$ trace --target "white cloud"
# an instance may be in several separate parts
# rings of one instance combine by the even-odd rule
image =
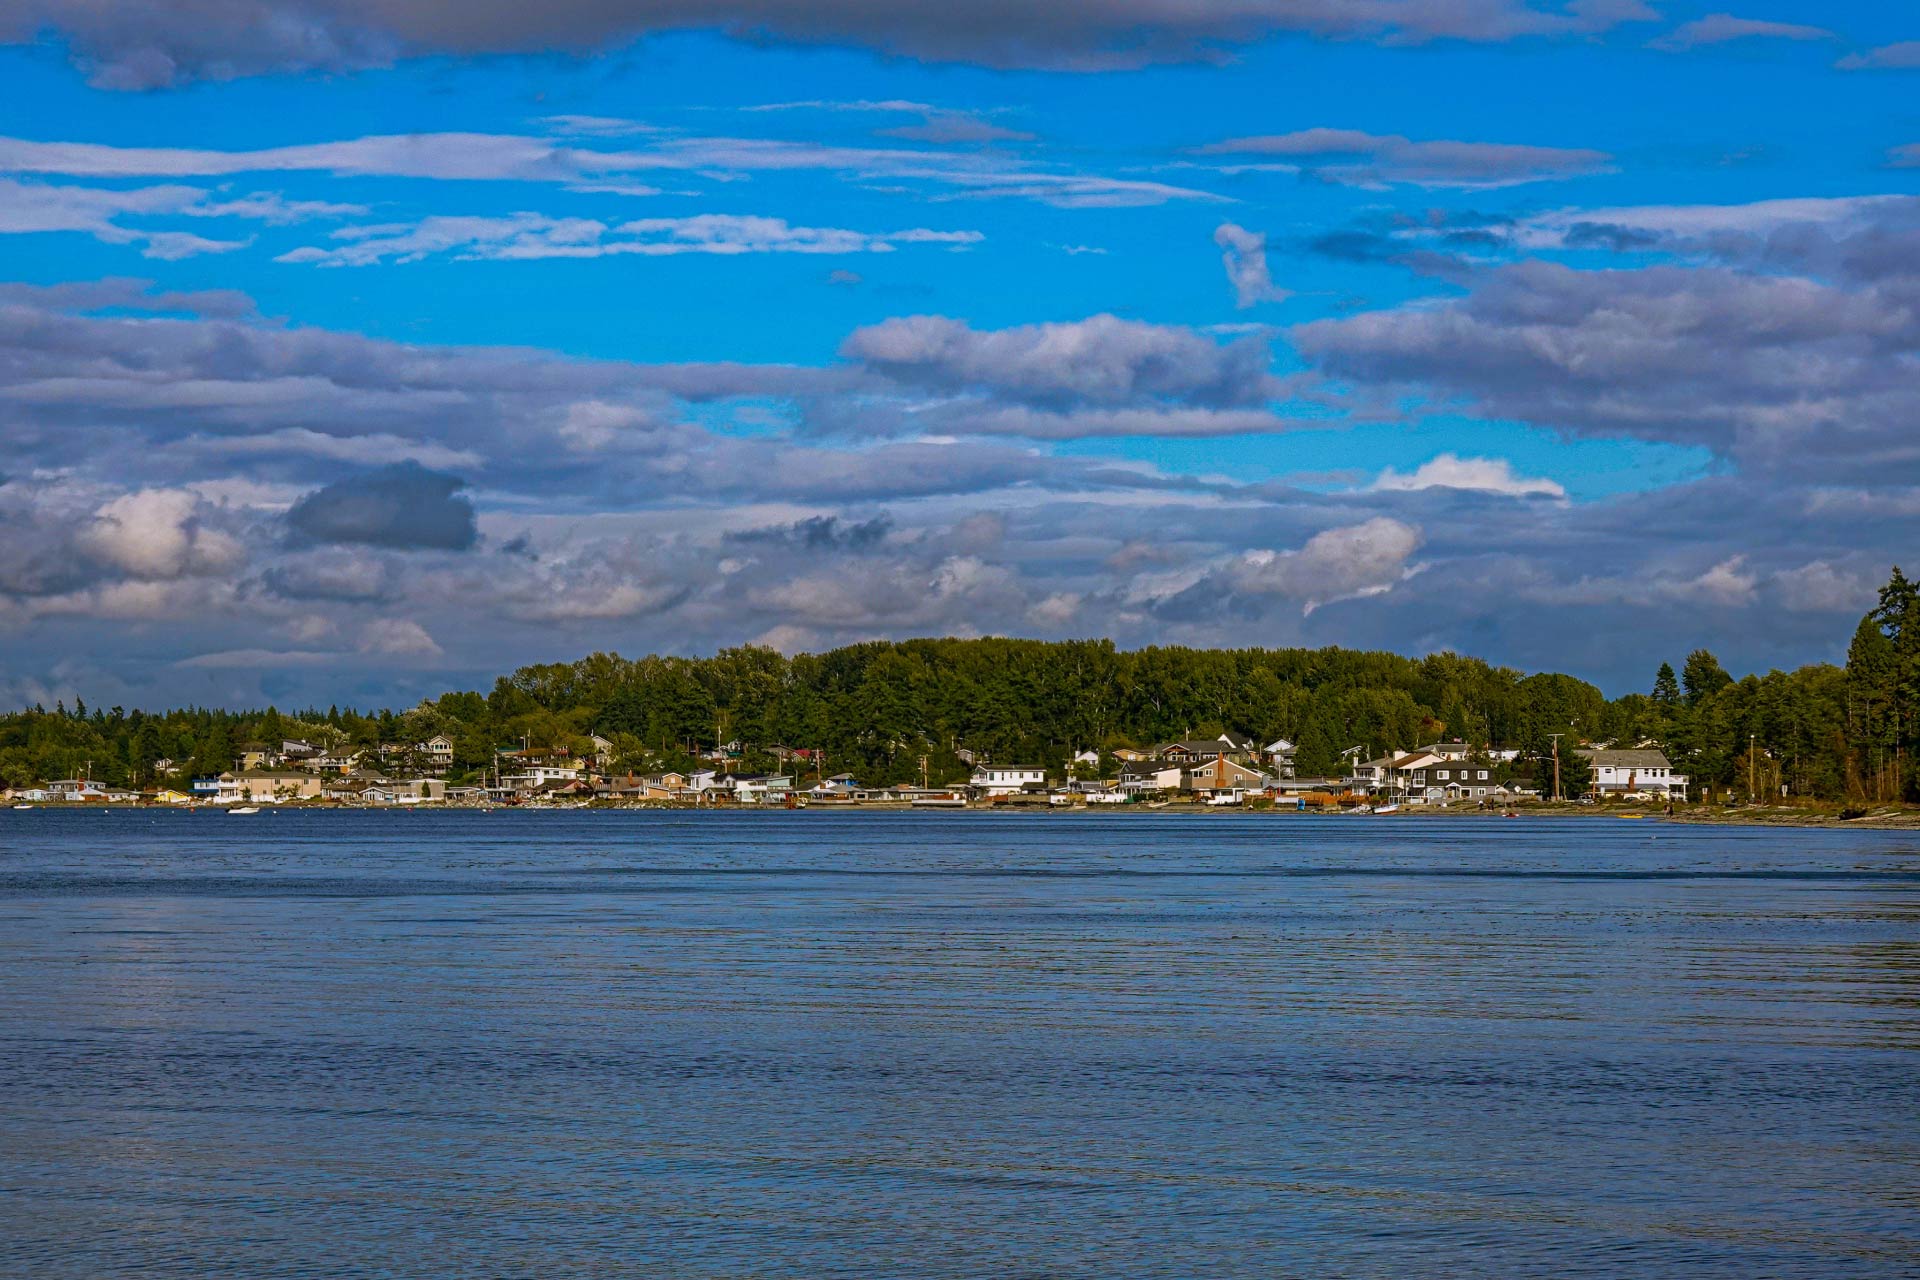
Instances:
[[[442,653],[441,647],[423,627],[411,620],[391,618],[380,618],[369,622],[362,628],[359,644],[359,652],[394,657],[435,657]]]
[[[1493,493],[1519,497],[1538,496],[1562,499],[1566,496],[1564,487],[1550,478],[1521,476],[1515,472],[1510,461],[1496,458],[1463,458],[1451,453],[1442,453],[1409,473],[1403,474],[1390,467],[1384,470],[1371,486],[1373,491],[1398,492],[1443,488]]]
[[[0,234],[79,233],[108,244],[136,247],[147,258],[170,261],[206,254],[231,252],[248,246],[249,240],[214,239],[185,232],[137,225],[137,220],[159,217],[234,218],[275,224],[361,211],[358,206],[289,201],[268,192],[226,200],[198,187],[173,184],[122,189],[97,188],[0,178]]]
[[[1775,572],[1770,580],[1783,607],[1796,612],[1863,612],[1874,604],[1876,597],[1875,585],[1860,575],[1845,571],[1824,560],[1816,560],[1799,567]]]
[[[332,248],[302,247],[280,255],[275,261],[333,267],[368,265],[383,262],[413,263],[443,252],[464,260],[521,260],[642,255],[790,253],[827,254],[884,253],[906,244],[974,245],[985,238],[978,231],[917,228],[879,233],[791,225],[781,218],[715,214],[634,220],[612,226],[587,218],[553,218],[534,213],[518,213],[501,217],[432,216],[412,225],[392,224],[344,228],[333,233],[333,240],[347,242]]]
[[[1266,237],[1229,222],[1220,224],[1213,234],[1214,243],[1221,248],[1223,265],[1229,282],[1234,289],[1237,308],[1246,309],[1259,303],[1284,301],[1292,295],[1288,290],[1275,286],[1271,279],[1266,253]]]
[[[1662,585],[1663,592],[1679,600],[1698,599],[1714,604],[1730,607],[1743,606],[1754,602],[1758,576],[1745,569],[1745,556],[1734,556],[1720,562],[1691,581]]]
[[[1235,590],[1257,594],[1272,594],[1302,601],[1307,614],[1327,603],[1385,593],[1410,573],[1409,561],[1422,542],[1421,529],[1390,518],[1377,517],[1359,524],[1325,530],[1312,536],[1300,549],[1285,551],[1261,550],[1244,553],[1228,572]]]
[[[0,137],[0,172],[120,178],[201,177],[270,172],[326,172],[338,175],[403,177],[458,181],[521,181],[572,186],[664,171],[721,180],[761,172],[825,172],[863,183],[885,181],[946,190],[946,197],[1029,199],[1059,207],[1109,207],[1220,200],[1211,193],[1155,181],[1060,171],[997,151],[835,145],[777,139],[668,135],[640,139],[624,150],[602,150],[548,137],[453,132],[379,136],[243,151],[186,148],[132,147]]]
[[[171,579],[193,574],[225,573],[244,561],[244,549],[233,537],[201,524],[199,498],[185,490],[148,489],[126,494],[102,505],[80,537],[80,545],[97,559],[134,577],[148,579]]]

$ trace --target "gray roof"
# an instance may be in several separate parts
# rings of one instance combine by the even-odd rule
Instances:
[[[1672,768],[1670,762],[1662,751],[1643,749],[1606,749],[1576,748],[1577,752],[1591,761],[1595,766],[1632,769],[1649,768]]]

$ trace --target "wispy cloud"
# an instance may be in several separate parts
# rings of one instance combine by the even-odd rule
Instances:
[[[1836,65],[1842,69],[1851,70],[1885,70],[1920,69],[1920,40],[1894,43],[1844,57]]]
[[[635,220],[612,225],[591,219],[550,217],[532,212],[496,217],[433,216],[414,224],[391,224],[343,228],[333,233],[334,247],[305,246],[280,255],[275,261],[333,267],[416,262],[443,253],[467,260],[579,259],[623,255],[664,256],[687,254],[733,255],[765,253],[845,254],[890,252],[903,245],[936,244],[962,248],[984,240],[980,231],[916,228],[880,233],[792,225],[781,218],[715,214]]]
[[[1802,42],[1834,40],[1839,38],[1835,32],[1822,27],[1739,17],[1722,11],[1683,24],[1669,33],[1650,42],[1650,47],[1671,52],[1682,52],[1701,47],[1750,40],[1780,40]]]
[[[1106,207],[1220,199],[1209,192],[1158,182],[1065,171],[991,152],[892,147],[835,146],[802,141],[718,136],[651,136],[639,147],[604,151],[551,138],[504,134],[432,133],[374,136],[304,145],[230,151],[193,148],[158,148],[0,138],[0,173],[112,178],[207,177],[263,172],[325,172],[338,175],[421,178],[451,181],[515,181],[579,185],[665,172],[700,176],[815,171],[865,183],[903,183],[955,196],[1029,199],[1062,207]]]
[[[186,185],[164,185],[125,189],[75,186],[0,178],[0,234],[72,232],[88,235],[104,243],[137,247],[143,256],[163,261],[246,249],[251,240],[216,239],[174,229],[162,229],[138,225],[140,220],[161,217],[247,220],[276,225],[366,212],[358,205],[292,201],[271,192],[232,197]]]
[[[1610,171],[1612,156],[1598,150],[1447,140],[1418,141],[1399,135],[1380,135],[1352,129],[1314,128],[1282,134],[1237,137],[1197,148],[1197,154],[1208,156],[1247,156],[1276,158],[1317,178],[1346,185],[1380,187],[1398,184],[1463,189],[1491,188],[1582,176]]]

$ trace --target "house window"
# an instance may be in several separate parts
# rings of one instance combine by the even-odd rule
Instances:
[[[1488,777],[1488,771],[1484,770],[1478,770],[1478,780],[1485,781]]]
[[[1444,781],[1449,779],[1449,771],[1445,770],[1438,770],[1437,775],[1438,779]]]

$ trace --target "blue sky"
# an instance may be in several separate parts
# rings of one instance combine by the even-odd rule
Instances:
[[[1464,0],[986,3],[897,12],[851,3],[564,0],[535,12],[398,0],[208,0],[166,8],[35,0],[0,11],[0,428],[0,611],[8,702],[403,702],[528,661],[764,642],[789,650],[911,634],[1111,635],[1122,643],[1365,645],[1571,670],[1620,693],[1702,643],[1739,669],[1833,659],[1920,521],[1920,24],[1900,7]]]

